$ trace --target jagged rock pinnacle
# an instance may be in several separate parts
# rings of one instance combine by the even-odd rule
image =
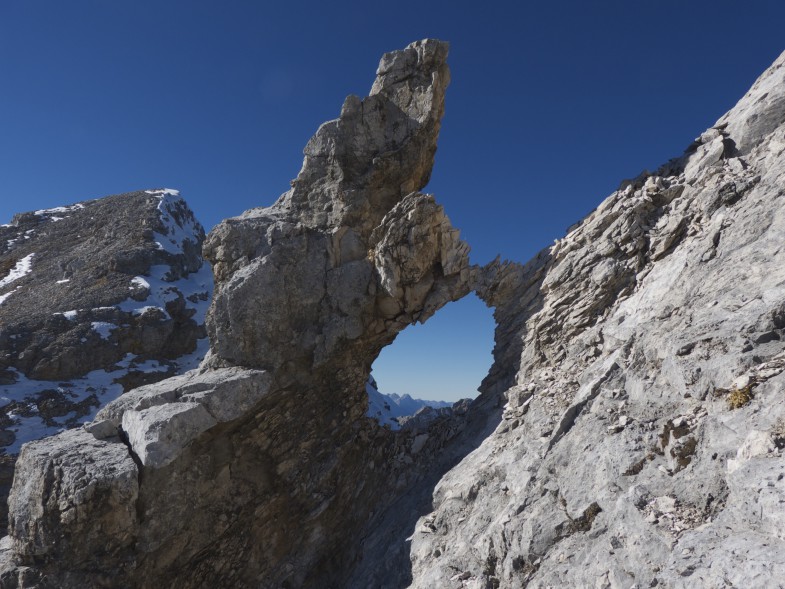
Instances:
[[[414,420],[409,428],[393,432],[367,417],[366,384],[374,358],[406,325],[425,320],[445,304],[467,294],[477,269],[469,268],[468,248],[432,196],[419,193],[430,177],[449,76],[446,44],[428,39],[384,56],[368,98],[348,97],[337,120],[323,124],[306,146],[303,167],[293,185],[272,207],[252,210],[218,225],[207,238],[203,252],[214,268],[216,291],[206,322],[212,348],[199,371],[136,389],[104,408],[87,429],[25,446],[20,456],[20,470],[26,477],[12,488],[10,522],[15,558],[40,562],[40,571],[69,588],[98,582],[95,571],[111,571],[122,585],[261,586],[307,586],[340,585],[359,550],[338,551],[361,533],[371,513],[396,500],[413,481],[443,471],[451,457],[432,451],[450,441],[465,427],[465,407],[442,411],[432,420]],[[137,501],[137,518],[114,521],[102,497]],[[101,552],[102,534],[122,529],[121,540],[105,543],[109,551]],[[84,479],[100,491],[97,496],[80,496],[78,489]],[[80,516],[74,519],[60,514],[60,505],[73,504]],[[43,511],[28,507],[53,489]],[[297,530],[301,540],[295,543],[282,530]],[[376,467],[397,454],[396,466]],[[107,463],[93,465],[96,453]],[[186,504],[192,515],[181,517]]]

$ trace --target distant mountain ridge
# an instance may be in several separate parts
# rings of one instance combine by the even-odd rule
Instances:
[[[454,403],[445,401],[424,400],[412,398],[409,394],[400,395],[395,393],[386,394],[379,391],[375,380],[372,375],[366,384],[366,390],[369,400],[367,415],[374,418],[382,425],[386,425],[396,430],[401,427],[402,418],[416,415],[419,411],[425,407],[440,408],[451,407]]]

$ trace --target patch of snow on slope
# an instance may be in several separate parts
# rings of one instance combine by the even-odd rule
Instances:
[[[0,385],[0,408],[4,408],[13,425],[3,428],[14,432],[15,438],[13,442],[1,450],[8,454],[18,454],[23,443],[59,433],[68,428],[77,427],[93,420],[100,409],[121,395],[124,389],[117,379],[134,372],[170,374],[173,367],[148,358],[128,354],[109,370],[99,369],[79,378],[68,381],[54,381],[32,380],[12,369],[18,381],[12,384]],[[209,339],[205,337],[197,342],[197,348],[191,353],[174,360],[175,374],[181,374],[198,367],[209,349]],[[62,415],[41,415],[38,407],[45,398],[65,399],[73,409]]]
[[[182,356],[176,360],[179,374],[198,368],[204,358],[209,350],[210,346],[210,342],[208,337],[205,337],[197,341],[196,349],[189,354]]]
[[[75,204],[70,206],[64,206],[56,207],[48,209],[43,209],[35,211],[34,214],[38,216],[47,216],[57,214],[61,214],[85,208],[83,204]],[[56,220],[60,220],[64,217],[61,217]]]
[[[91,322],[91,328],[103,339],[108,339],[111,334],[111,331],[118,328],[118,326],[111,323],[97,321],[99,322]]]
[[[146,190],[145,193],[153,195],[164,195],[179,196],[179,191],[174,189],[163,188],[165,189],[151,190]]]
[[[0,304],[3,304],[4,302],[8,297],[19,289],[19,287],[18,287],[3,295],[0,295]]]
[[[23,443],[57,433],[71,426],[92,420],[100,407],[119,397],[123,390],[122,385],[113,381],[122,374],[115,371],[97,370],[71,382],[34,380],[29,379],[20,373],[16,374],[17,382],[7,385],[0,385],[0,407],[14,406],[6,413],[14,424],[8,428],[15,433],[15,441],[4,448],[7,454],[17,454]],[[44,395],[55,396],[67,399],[70,404],[79,404],[80,410],[75,409],[61,416],[41,416],[34,400]]]
[[[32,268],[32,260],[35,254],[36,253],[32,253],[16,262],[15,266],[10,271],[8,275],[0,281],[0,289],[8,285],[31,272]]]
[[[158,374],[165,376],[180,374],[198,367],[209,350],[209,339],[205,337],[197,341],[196,349],[191,353],[172,360],[160,360],[127,354],[124,359],[107,369],[96,370],[82,377],[66,381],[46,381],[32,380],[15,371],[16,383],[0,385],[0,406],[11,420],[11,424],[3,429],[12,431],[16,440],[0,450],[10,454],[17,454],[23,443],[51,435],[70,427],[76,427],[93,419],[98,410],[121,395],[123,390],[122,383],[128,375],[139,373]],[[121,310],[138,314],[153,309],[160,309],[167,318],[166,304],[183,298],[186,308],[193,310],[192,320],[203,326],[213,289],[213,277],[210,265],[205,262],[199,270],[175,281],[166,280],[173,274],[168,264],[150,267],[149,275],[132,277],[128,287],[137,298],[147,290],[145,301],[138,301],[130,298],[115,306]],[[162,221],[167,230],[165,235],[155,234],[162,247],[171,253],[180,254],[186,240],[197,243],[198,224],[192,216],[181,214],[182,202],[177,191],[167,189],[159,191],[147,191],[161,199],[159,206]],[[96,321],[90,325],[101,337],[107,338],[117,326],[108,322]],[[31,254],[14,268],[15,280],[30,271]],[[83,208],[83,204],[36,211],[37,214],[63,213],[59,209]],[[71,310],[59,314],[72,321],[78,320],[79,310]],[[0,304],[14,291],[0,295]],[[180,226],[175,219],[185,219]],[[11,284],[10,279],[2,285]]]
[[[145,191],[161,199],[158,208],[161,221],[165,229],[165,234],[154,233],[154,238],[160,249],[176,255],[182,253],[185,241],[197,242],[195,236],[198,230],[198,223],[192,215],[182,215],[182,211],[185,207],[183,199],[179,195],[178,191],[171,189]]]
[[[400,428],[398,420],[403,417],[411,416],[424,407],[442,408],[453,406],[451,402],[414,399],[410,395],[386,394],[379,392],[374,377],[370,376],[366,384],[366,389],[369,399],[369,407],[366,415],[375,419],[383,426],[388,426],[395,431]]]
[[[210,265],[206,263],[196,272],[192,273],[181,279],[173,281],[166,280],[170,270],[168,265],[158,265],[150,267],[150,276],[137,276],[132,279],[130,288],[143,287],[150,291],[145,301],[138,301],[130,298],[117,305],[119,309],[136,314],[141,314],[152,308],[158,308],[168,317],[166,310],[166,304],[176,300],[182,295],[186,303],[186,307],[195,310],[193,320],[199,324],[203,324],[213,287],[213,277]]]

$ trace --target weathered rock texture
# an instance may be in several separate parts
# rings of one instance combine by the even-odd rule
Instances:
[[[496,308],[497,336],[493,376],[503,379],[505,410],[497,430],[438,483],[432,512],[419,522],[411,548],[414,587],[775,587],[785,578],[785,459],[780,452],[785,445],[785,267],[782,247],[785,234],[785,53],[766,71],[740,103],[695,141],[682,157],[624,184],[566,236],[524,267],[497,264],[487,269],[481,294]]]
[[[196,351],[198,339],[205,337],[204,316],[213,284],[200,253],[205,234],[184,201],[172,190],[153,190],[112,196],[68,206],[16,215],[9,225],[0,226],[0,394],[5,399],[0,414],[0,445],[16,454],[20,442],[33,439],[42,432],[26,435],[26,430],[74,426],[124,390],[176,374],[183,357]]]
[[[201,248],[205,233],[183,200],[168,190],[127,193],[56,208],[16,215],[10,224],[0,227],[0,377],[7,382],[16,380],[17,372],[37,380],[67,380],[119,362],[128,353],[171,360],[194,350],[201,328],[191,319],[195,311],[174,283],[164,308],[156,308],[160,301],[147,302],[148,313],[138,312],[151,294],[150,285],[134,277],[150,277],[156,268],[165,267],[164,280],[173,283],[202,268]],[[110,333],[100,332],[105,324]]]
[[[136,389],[105,408],[87,428],[24,446],[10,501],[10,536],[0,546],[3,586],[76,587],[530,587],[767,586],[784,577],[785,409],[781,393],[785,375],[785,272],[780,255],[785,219],[779,204],[785,179],[785,54],[738,105],[678,158],[624,185],[566,237],[525,265],[495,262],[484,268],[470,267],[466,248],[433,198],[420,193],[430,174],[448,77],[445,43],[425,40],[383,57],[370,98],[347,98],[339,118],[322,126],[307,146],[301,174],[276,204],[223,222],[207,239],[204,252],[214,265],[217,291],[207,320],[212,349],[198,371]],[[497,322],[495,362],[476,402],[417,416],[395,432],[366,417],[365,385],[373,359],[401,330],[474,289],[493,308]]]
[[[206,350],[204,317],[212,287],[212,276],[200,253],[205,233],[177,191],[161,189],[117,195],[67,206],[16,215],[9,225],[0,226],[0,435],[2,461],[0,525],[5,526],[5,505],[15,458],[22,443],[80,424],[94,417],[99,408],[134,387],[168,377],[198,365]]]
[[[212,349],[199,371],[134,390],[103,409],[90,426],[65,438],[26,445],[20,457],[26,476],[12,489],[7,580],[37,574],[48,583],[65,587],[89,586],[260,587],[341,586],[360,554],[358,540],[372,514],[385,508],[419,479],[444,471],[456,456],[435,451],[467,426],[465,405],[416,419],[396,433],[367,417],[366,383],[373,360],[403,327],[431,316],[439,307],[468,293],[476,270],[469,269],[468,250],[433,197],[419,193],[430,176],[448,79],[447,44],[426,40],[383,57],[369,98],[348,97],[337,120],[324,124],[308,144],[301,173],[275,205],[226,220],[211,232],[203,250],[215,269],[215,291],[207,322]],[[134,518],[108,521],[107,498],[128,497],[135,502]],[[97,551],[95,542],[60,542],[60,537],[98,539],[109,529],[122,529],[118,540]],[[95,480],[96,492],[81,493],[82,484]],[[49,444],[65,445],[67,451],[46,453]]]

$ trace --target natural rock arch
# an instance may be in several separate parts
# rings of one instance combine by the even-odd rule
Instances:
[[[469,266],[462,245],[431,197],[417,193],[428,180],[446,75],[446,45],[428,40],[384,57],[370,100],[348,99],[341,118],[322,127],[306,150],[306,162],[293,188],[275,206],[224,222],[208,242],[220,290],[211,318],[212,354],[199,371],[130,392],[106,408],[91,426],[27,445],[20,456],[10,504],[10,537],[0,545],[0,582],[5,586],[338,587],[392,586],[439,587],[463,580],[483,586],[659,585],[745,583],[783,578],[782,500],[782,422],[785,418],[785,353],[782,349],[785,266],[781,261],[783,152],[783,54],[734,108],[678,158],[622,186],[567,235],[524,266],[495,262],[481,269]],[[442,422],[444,437],[430,436],[417,453],[411,432],[392,433],[362,417],[362,384],[375,354],[398,330],[473,289],[496,311],[495,362],[466,418]],[[678,520],[664,528],[655,519],[661,511]],[[273,289],[276,306],[264,301],[261,287]]]
[[[407,495],[414,511],[400,522],[411,524],[429,491],[413,484],[444,471],[469,449],[458,441],[465,429],[486,429],[499,404],[471,415],[448,415],[424,431],[389,432],[365,417],[364,384],[376,355],[407,325],[427,319],[443,305],[476,289],[485,292],[484,271],[469,264],[467,247],[432,196],[420,193],[430,176],[449,75],[446,43],[426,40],[383,57],[369,98],[348,97],[337,120],[325,123],[306,146],[303,168],[291,188],[271,208],[251,210],[214,228],[204,246],[205,257],[212,262],[217,287],[206,323],[212,347],[200,370],[130,392],[105,408],[90,427],[25,447],[10,500],[13,554],[6,554],[9,566],[32,564],[63,588],[101,584],[105,575],[126,586],[319,586],[342,584],[361,556],[356,537],[369,534],[369,519],[379,518],[393,502]],[[398,534],[397,560],[405,556],[405,536]],[[94,491],[81,494],[84,483]]]
[[[385,394],[409,395],[413,398],[444,403],[451,403],[460,399],[474,399],[477,395],[480,382],[487,374],[492,361],[493,339],[495,324],[492,311],[472,291],[464,297],[446,305],[424,324],[416,324],[400,332],[392,344],[384,348],[374,361],[372,375],[378,384],[379,390]]]

